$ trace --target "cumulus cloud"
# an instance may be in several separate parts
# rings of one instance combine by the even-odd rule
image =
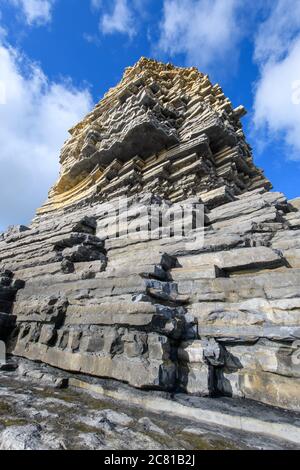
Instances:
[[[205,71],[212,66],[222,65],[234,48],[241,34],[237,19],[239,8],[241,4],[240,0],[164,0],[163,19],[161,23],[160,39],[158,44],[159,50],[172,56],[179,54],[185,54],[188,65],[195,65],[201,68]]]
[[[46,198],[48,190],[57,178],[59,154],[60,149],[67,136],[67,130],[86,114],[92,106],[91,96],[87,90],[81,90],[74,88],[70,82],[53,82],[48,79],[38,65],[32,62],[17,50],[0,41],[0,81],[4,94],[4,98],[0,104],[0,139],[1,143],[0,162],[1,175],[0,196],[0,229],[4,229],[8,224],[26,223],[31,219],[35,210]]]
[[[52,14],[52,10],[55,0],[10,0],[12,4],[13,4],[17,7],[21,8],[22,12],[25,16],[26,22],[31,25],[36,24],[38,25],[45,24],[51,21]]]
[[[300,4],[299,0],[274,0],[270,6],[269,14],[266,20],[260,24],[255,40],[255,58],[258,62],[262,62],[279,59],[285,56],[292,42],[300,31]]]
[[[100,21],[100,29],[103,34],[109,34],[118,33],[125,34],[131,37],[133,37],[136,33],[134,22],[134,13],[132,9],[127,0],[114,0],[112,9],[110,13],[104,13]]]
[[[91,9],[95,12],[101,11],[99,25],[100,32],[104,35],[121,34],[126,35],[132,38],[137,34],[142,24],[148,20],[151,15],[151,11],[149,7],[152,1],[150,0],[90,0]],[[85,39],[89,42],[95,42],[96,38],[89,35],[85,35]]]
[[[92,9],[99,10],[102,5],[102,0],[91,0],[91,5]]]
[[[255,52],[254,57],[260,69],[260,77],[256,85],[254,107],[254,122],[256,130],[260,132],[267,142],[277,138],[282,139],[288,147],[287,151],[290,158],[300,160],[300,3],[292,0],[277,0],[265,22],[260,25],[255,41]]]

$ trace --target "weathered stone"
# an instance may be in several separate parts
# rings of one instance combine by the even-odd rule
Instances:
[[[300,197],[289,201],[289,202],[296,210],[300,211]]]
[[[285,264],[285,260],[277,253],[269,248],[263,247],[258,247],[256,248],[242,248],[235,250],[213,253],[206,253],[199,255],[180,257],[178,259],[179,264],[184,268],[207,265],[212,265],[217,266],[223,270],[232,271],[246,270],[268,268],[282,266]]]
[[[39,341],[43,344],[50,346],[55,342],[56,338],[56,331],[54,325],[43,325],[40,336]]]
[[[279,407],[292,409],[298,411],[300,410],[299,403],[299,393],[300,379],[298,379],[282,376],[278,376],[275,374],[265,373],[258,371],[251,373],[246,371],[240,374],[242,375],[240,379],[241,383],[240,387],[243,392],[245,397],[260,401],[269,404],[273,404],[276,402]]]
[[[120,84],[110,91],[88,116],[70,131],[71,136],[62,149],[60,177],[29,227],[13,227],[0,237],[0,339],[5,339],[10,353],[72,372],[118,380],[139,388],[181,391],[195,395],[222,395],[249,398],[277,406],[298,410],[300,405],[298,388],[300,378],[297,362],[300,333],[300,233],[299,200],[288,201],[282,193],[268,191],[271,185],[254,163],[239,120],[245,108],[233,108],[218,85],[213,86],[207,77],[193,68],[178,68],[142,58],[134,67],[127,69]],[[190,209],[192,219],[183,226],[183,217]],[[52,380],[37,373],[36,379]]]
[[[220,398],[189,397],[181,394],[175,394],[171,400],[168,394],[157,391],[142,391],[134,390],[123,384],[97,378],[83,377],[79,380],[71,375],[72,389],[52,392],[43,382],[39,384],[28,376],[23,376],[21,380],[16,374],[1,373],[1,394],[2,422],[13,425],[14,433],[0,433],[1,445],[13,449],[18,448],[20,443],[19,437],[20,433],[29,448],[37,450],[42,445],[45,449],[92,450],[132,450],[133,442],[135,449],[164,451],[175,448],[180,450],[203,449],[246,449],[296,449],[299,442],[299,426],[296,413],[281,411],[247,401],[247,406],[239,400],[236,402]],[[41,364],[33,364],[47,376],[58,372]],[[31,433],[27,426],[40,422],[34,435],[36,439],[28,439]],[[120,463],[117,458],[111,456],[110,463]],[[83,393],[77,386],[88,389],[91,393]],[[127,457],[121,461],[125,464],[131,463]],[[16,434],[14,426],[22,426]],[[21,386],[27,391],[20,395]],[[20,360],[20,366],[26,361]]]
[[[143,417],[138,420],[138,423],[142,426],[145,431],[162,435],[164,435],[166,434],[161,428],[157,426],[147,417]]]
[[[179,367],[179,385],[180,389],[187,393],[197,396],[210,396],[212,392],[212,378],[211,376],[212,370],[208,364],[202,363],[189,363]]]
[[[61,269],[64,274],[68,274],[73,273],[75,269],[74,264],[72,261],[68,259],[64,259],[61,263]]]
[[[0,450],[17,450],[21,451],[28,450],[45,450],[47,449],[46,445],[42,442],[41,437],[40,430],[41,430],[40,426],[29,425],[25,426],[12,426],[8,428],[1,432],[0,437]]]

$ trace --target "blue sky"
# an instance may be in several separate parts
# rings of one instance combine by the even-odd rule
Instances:
[[[196,66],[220,84],[235,106],[242,104],[248,109],[248,115],[243,120],[246,135],[252,147],[257,165],[263,168],[277,190],[284,192],[290,199],[300,195],[299,181],[300,173],[300,0],[171,0],[0,0],[0,139],[1,143],[0,160],[0,230],[11,224],[28,223],[45,198],[58,173],[59,150],[67,136],[67,130],[87,113],[109,88],[119,82],[125,67],[134,64],[142,55],[184,66]]]

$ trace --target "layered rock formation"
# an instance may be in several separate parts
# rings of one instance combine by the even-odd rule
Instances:
[[[71,137],[63,147],[60,158],[61,172],[59,180],[50,192],[48,202],[37,212],[40,214],[66,206],[78,201],[96,199],[101,202],[114,197],[152,191],[172,201],[184,200],[190,194],[200,195],[226,184],[229,198],[236,193],[261,187],[270,188],[270,184],[259,170],[253,165],[251,151],[245,140],[239,118],[246,113],[242,106],[234,109],[218,85],[212,86],[207,75],[200,74],[196,68],[178,68],[142,58],[134,67],[127,69],[119,85],[110,90],[90,114],[70,131]]]
[[[272,186],[253,162],[251,150],[244,137],[240,120],[245,111],[242,106],[234,109],[218,85],[213,86],[207,77],[194,69],[178,68],[142,58],[134,67],[127,69],[121,83],[109,92],[83,121],[71,130],[71,136],[62,149],[60,177],[30,227],[15,227],[0,237],[0,300],[1,312],[0,334],[6,335],[9,349],[13,354],[46,363],[62,369],[118,380],[139,388],[178,391],[207,396],[219,395],[244,397],[299,411],[300,359],[300,201],[288,201],[282,193],[269,192]],[[198,211],[202,203],[205,211],[202,225],[192,222],[187,231],[178,214],[188,206]],[[162,222],[164,216],[173,211],[166,228]]]

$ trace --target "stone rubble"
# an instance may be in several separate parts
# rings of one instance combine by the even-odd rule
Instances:
[[[280,192],[270,192],[271,185],[254,163],[240,123],[244,107],[234,109],[218,85],[212,85],[207,77],[194,69],[178,68],[142,58],[135,66],[128,69],[119,85],[108,92],[91,113],[70,131],[71,136],[62,149],[60,179],[50,191],[48,198],[29,227],[13,227],[0,237],[0,339],[6,339],[9,353],[72,372],[118,380],[137,388],[183,392],[194,395],[242,397],[300,412],[300,198],[289,202]],[[163,213],[191,201],[205,205],[204,227],[192,230],[180,237],[132,238],[127,236],[123,216],[127,208],[131,225],[141,224],[137,209],[155,203]],[[118,202],[117,230],[109,211],[113,202]]]

